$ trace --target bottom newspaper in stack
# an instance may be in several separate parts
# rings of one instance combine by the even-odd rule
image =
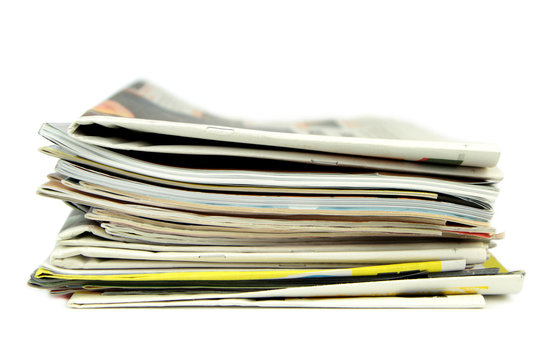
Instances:
[[[173,183],[161,184],[155,179],[144,181],[131,174],[124,176],[119,170],[76,158],[71,162],[65,153],[48,182],[40,187],[39,194],[63,200],[75,207],[61,231],[55,248],[48,260],[37,269],[30,279],[31,284],[50,289],[53,294],[72,294],[68,306],[81,308],[112,307],[221,306],[280,307],[348,307],[353,308],[388,307],[483,307],[483,295],[518,293],[522,284],[523,272],[509,272],[487,251],[500,236],[489,225],[497,189],[488,181],[468,181],[393,174],[361,173],[356,174],[281,172],[272,175],[281,181],[281,186],[216,186]],[[217,179],[241,177],[240,182],[258,175],[262,184],[269,175],[264,172],[223,170],[215,173]]]

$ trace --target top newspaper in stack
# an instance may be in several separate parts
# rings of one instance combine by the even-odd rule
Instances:
[[[69,133],[79,141],[114,149],[164,153],[236,156],[287,160],[324,165],[359,167],[397,171],[426,173],[453,176],[500,179],[501,173],[495,169],[499,156],[499,148],[491,144],[466,143],[450,141],[436,134],[406,123],[380,119],[327,120],[291,123],[278,126],[264,125],[214,116],[177,99],[163,90],[147,82],[139,81],[127,87],[87,112],[70,126]]]

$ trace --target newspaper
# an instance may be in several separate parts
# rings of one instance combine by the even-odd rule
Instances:
[[[181,245],[171,241],[159,241],[161,233],[172,232],[178,229],[202,228],[234,233],[241,232],[257,234],[273,231],[273,233],[289,233],[290,237],[275,237],[273,241],[254,241],[257,239],[236,237],[229,239],[206,238],[206,242],[213,245],[212,249],[224,244],[229,251],[236,245],[248,246],[249,242],[254,242],[262,252],[266,246],[282,246],[292,251],[303,246],[315,248],[333,246],[352,246],[351,241],[341,241],[336,236],[319,241],[317,237],[293,238],[295,234],[301,232],[317,235],[322,229],[332,229],[337,233],[346,234],[353,232],[357,251],[360,245],[363,250],[377,250],[384,246],[393,247],[397,250],[405,250],[404,238],[408,244],[414,243],[419,246],[431,248],[441,242],[436,240],[429,242],[425,238],[437,239],[438,236],[448,238],[442,245],[452,244],[451,238],[460,241],[468,240],[489,242],[490,240],[500,238],[503,234],[497,234],[495,229],[490,227],[476,227],[415,222],[379,221],[348,221],[284,219],[279,218],[239,217],[193,213],[175,210],[176,219],[160,220],[97,208],[91,208],[83,212],[74,210],[67,219],[58,236],[59,240],[70,240],[83,235],[94,235],[98,237],[125,242],[128,237],[114,236],[107,232],[107,223],[128,226],[134,223],[136,228],[142,230],[146,229],[150,234],[147,239],[135,242],[139,245],[143,243],[161,243],[165,245]],[[383,241],[380,234],[392,238],[392,241]],[[370,240],[377,236],[371,233],[378,233],[378,240],[375,244]],[[195,246],[200,252],[201,246]],[[156,228],[155,234],[150,232]],[[196,239],[190,236],[191,241]]]
[[[164,306],[164,302],[169,302],[172,307],[175,302],[192,300],[245,299],[290,299],[307,298],[316,299],[337,297],[346,299],[360,297],[407,295],[408,296],[480,294],[485,295],[499,295],[519,292],[522,287],[524,272],[508,272],[495,258],[491,257],[483,266],[476,265],[467,270],[455,271],[429,272],[426,276],[419,273],[387,276],[383,273],[391,269],[382,267],[378,270],[372,267],[358,268],[366,273],[380,274],[378,280],[367,278],[362,281],[362,276],[345,283],[339,273],[348,269],[321,271],[337,275],[323,278],[313,285],[308,285],[313,279],[311,270],[298,272],[299,278],[294,275],[297,270],[255,272],[234,270],[219,272],[205,270],[183,273],[167,271],[160,273],[138,270],[138,272],[111,270],[71,270],[61,269],[46,264],[34,274],[32,281],[37,285],[51,288],[60,293],[76,291],[69,305],[76,305],[109,304],[119,306],[130,303],[134,306],[139,303],[155,302],[154,306]],[[198,291],[192,287],[200,280],[191,281],[187,278],[197,279],[230,276],[234,277],[237,273],[241,277],[235,280],[213,282],[213,291]],[[77,291],[82,288],[91,289],[101,289],[102,293],[92,294]],[[238,280],[244,278],[248,279],[252,276],[262,276],[267,279],[262,283],[251,280]],[[151,288],[147,279],[158,279],[169,279],[169,282],[154,282]],[[285,276],[286,280],[270,280],[276,277]],[[180,283],[171,280],[184,278]]]
[[[196,166],[216,166],[216,162],[224,168],[240,170],[253,170],[254,166],[277,170],[290,168],[294,164],[307,169],[305,164],[313,165],[312,171],[323,171],[333,168],[337,171],[341,169],[375,170],[413,174],[424,174],[457,178],[466,178],[499,181],[503,178],[502,172],[497,168],[461,166],[450,166],[424,162],[416,162],[367,157],[341,155],[327,153],[267,148],[253,148],[241,147],[242,144],[224,146],[210,145],[174,145],[174,151],[169,152],[178,155],[172,160],[166,158],[156,163],[165,154],[170,157],[166,151],[170,150],[169,146],[151,147],[151,158],[140,156],[140,152],[123,153],[91,144],[77,141],[67,134],[68,124],[62,123],[54,124],[44,123],[38,132],[56,145],[42,148],[43,153],[63,159],[87,164],[91,162],[95,165],[133,177],[168,185],[174,179],[175,171],[170,162],[175,162],[177,168],[181,168],[180,164],[187,162]],[[133,150],[147,151],[147,148],[134,148]],[[211,161],[212,157],[218,161]],[[169,166],[160,165],[161,162]]]
[[[72,295],[70,307],[254,306],[267,307],[483,307],[483,295],[511,294],[520,290],[524,272],[508,272],[489,252],[504,235],[490,225],[502,173],[495,167],[499,151],[492,145],[452,142],[425,130],[399,122],[379,119],[327,120],[266,125],[222,118],[191,106],[147,82],[137,82],[98,105],[71,124],[43,124],[39,133],[53,143],[40,151],[58,159],[56,167],[37,193],[66,202],[73,210],[59,233],[54,250],[30,277],[29,284],[50,290],[53,295]]]
[[[237,147],[240,143],[244,149],[296,149],[304,151],[349,155],[477,167],[496,167],[500,151],[496,145],[448,141],[439,135],[418,127],[398,121],[379,119],[361,119],[306,121],[272,126],[258,124],[254,122],[227,119],[213,115],[176,98],[160,88],[145,81],[137,81],[88,111],[71,125],[68,131],[78,141],[110,148],[165,153],[185,153],[184,149],[176,146],[210,145],[224,147]]]
[[[208,202],[203,198],[184,201],[169,200],[126,192],[117,188],[95,186],[89,183],[80,183],[65,179],[52,177],[50,181],[39,188],[38,192],[43,195],[78,204],[122,212],[132,215],[179,222],[181,214],[177,213],[176,209],[201,213],[222,214],[240,216],[264,216],[281,218],[295,216],[305,217],[313,219],[320,218],[333,218],[337,220],[351,219],[360,220],[380,220],[385,217],[394,221],[406,220],[416,222],[445,224],[449,222],[470,226],[489,226],[488,222],[492,215],[492,210],[480,209],[452,204],[438,208],[436,203],[430,203],[426,201],[403,199],[390,199],[388,203],[383,199],[378,198],[362,203],[362,199],[357,199],[356,203],[341,205],[329,199],[330,205],[298,205],[285,199],[270,206],[266,207],[262,200],[237,206],[234,200],[223,199],[221,203]],[[243,200],[238,197],[234,199]]]
[[[120,308],[123,304],[141,302],[141,303],[156,302],[156,306],[164,306],[163,302],[170,301],[171,307],[179,303],[173,303],[188,300],[246,299],[299,298],[333,298],[337,297],[346,299],[358,297],[407,295],[411,296],[418,295],[422,296],[443,294],[448,295],[476,294],[487,295],[500,295],[516,293],[521,290],[523,279],[523,274],[519,272],[494,275],[444,277],[367,282],[296,287],[248,292],[220,293],[188,294],[183,293],[163,294],[156,293],[148,295],[104,293],[103,295],[85,294],[75,295],[69,303],[71,307],[88,303],[90,308],[92,303],[99,307],[98,303],[107,304],[115,304]]]
[[[120,259],[143,263],[151,264],[156,268],[169,268],[178,267],[179,263],[183,268],[198,267],[218,267],[243,265],[253,267],[268,267],[301,266],[305,268],[314,268],[328,264],[338,267],[363,266],[367,264],[385,264],[426,261],[433,259],[448,260],[465,260],[466,264],[483,263],[487,258],[487,250],[481,243],[476,247],[471,247],[469,243],[464,247],[431,249],[372,251],[320,251],[316,252],[308,250],[292,252],[288,251],[276,252],[255,252],[251,251],[237,252],[222,251],[204,252],[179,252],[167,251],[163,252],[88,246],[57,246],[52,253],[50,258],[51,264],[66,268],[76,268],[72,263],[73,259],[82,260],[80,264],[84,268],[88,268],[85,263],[89,259]],[[127,262],[126,265],[137,269],[138,265],[132,266]],[[106,269],[102,261],[98,265]]]

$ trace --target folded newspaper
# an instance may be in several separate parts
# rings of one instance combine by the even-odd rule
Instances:
[[[508,271],[491,255],[491,248],[505,236],[490,225],[502,173],[496,168],[499,152],[495,145],[455,142],[406,123],[377,119],[321,120],[274,126],[221,118],[187,104],[148,82],[138,81],[99,104],[72,123],[43,124],[39,133],[53,143],[40,151],[58,159],[57,166],[37,193],[67,202],[74,209],[60,231],[53,251],[31,276],[29,283],[57,294],[70,294],[68,305],[75,308],[200,306],[394,308],[421,307],[483,307],[483,295],[519,293],[525,274],[521,271]]]

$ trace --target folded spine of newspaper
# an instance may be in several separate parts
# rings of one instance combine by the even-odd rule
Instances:
[[[455,143],[430,132],[406,124],[375,119],[311,121],[271,127],[217,117],[181,101],[148,82],[136,82],[90,110],[72,124],[44,124],[39,133],[53,143],[41,151],[58,159],[58,165],[37,193],[67,202],[75,208],[58,235],[56,247],[47,260],[32,274],[29,284],[49,289],[53,294],[74,294],[68,304],[73,307],[250,306],[269,307],[482,307],[484,295],[515,293],[520,290],[524,275],[522,271],[508,272],[488,251],[501,236],[490,224],[502,173],[495,167],[499,154],[495,145]]]

